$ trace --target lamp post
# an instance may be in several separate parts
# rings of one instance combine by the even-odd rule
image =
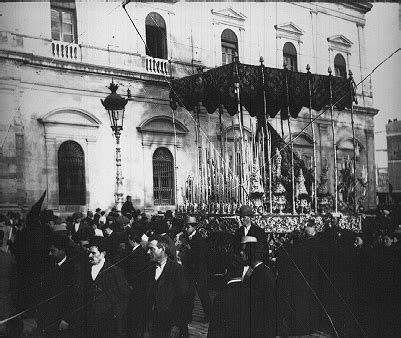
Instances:
[[[115,159],[116,163],[116,175],[115,198],[115,205],[118,212],[120,213],[123,202],[122,183],[123,178],[121,168],[121,156],[120,141],[121,131],[123,130],[123,126],[125,107],[128,101],[116,93],[119,86],[112,81],[108,87],[111,92],[104,100],[101,100],[102,104],[107,111],[110,119],[111,128],[114,134],[116,141],[116,155]]]

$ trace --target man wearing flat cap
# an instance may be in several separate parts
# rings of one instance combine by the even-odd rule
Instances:
[[[267,254],[267,241],[265,231],[261,228],[252,222],[251,217],[254,215],[252,207],[247,205],[243,205],[240,209],[239,213],[241,225],[235,232],[235,246],[236,252],[240,253],[241,241],[242,237],[247,236],[251,236],[256,238],[258,242],[263,243],[263,248]]]
[[[187,216],[185,224],[183,228],[184,231],[188,237],[188,242],[189,246],[187,267],[185,267],[189,281],[189,287],[191,307],[191,312],[194,306],[194,302],[195,292],[197,292],[203,308],[205,316],[204,320],[209,322],[211,311],[211,300],[209,296],[207,280],[208,276],[207,267],[207,243],[198,230],[198,224],[195,217],[191,216]]]

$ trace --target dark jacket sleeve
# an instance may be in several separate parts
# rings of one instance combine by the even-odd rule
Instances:
[[[208,337],[223,337],[222,326],[223,319],[221,317],[222,310],[221,309],[221,303],[222,299],[220,294],[217,294],[213,301],[212,311],[208,330]]]
[[[116,266],[110,269],[112,272],[110,276],[112,280],[109,287],[105,289],[108,297],[112,301],[114,313],[117,317],[121,318],[124,314],[127,308],[130,293],[130,289],[127,281],[124,275],[123,270]],[[115,287],[111,287],[112,284]]]

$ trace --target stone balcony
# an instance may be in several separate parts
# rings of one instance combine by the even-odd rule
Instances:
[[[50,64],[57,65],[57,67],[73,69],[84,69],[96,72],[107,73],[111,72],[126,76],[130,73],[136,73],[151,76],[155,81],[159,76],[161,81],[165,81],[164,77],[168,77],[172,76],[171,71],[177,69],[177,66],[172,68],[169,60],[154,58],[140,53],[100,46],[70,43],[54,40],[44,37],[33,36],[7,31],[0,31],[0,54],[7,58],[18,60],[24,60],[24,62],[46,66]]]
[[[149,73],[159,75],[168,76],[170,72],[170,65],[168,60],[156,58],[150,56],[146,56],[145,59],[145,68],[148,74]]]
[[[77,44],[58,41],[53,40],[51,44],[51,48],[52,56],[55,58],[64,60],[69,61],[81,61],[81,46]]]

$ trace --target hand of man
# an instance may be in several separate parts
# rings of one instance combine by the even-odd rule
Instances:
[[[170,331],[169,337],[172,338],[179,338],[180,334],[180,331],[178,327],[177,326],[173,326]]]
[[[58,329],[59,331],[63,331],[68,329],[69,328],[69,324],[66,321],[62,320],[61,319]]]

